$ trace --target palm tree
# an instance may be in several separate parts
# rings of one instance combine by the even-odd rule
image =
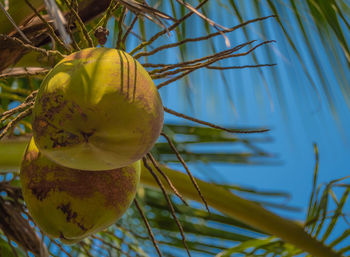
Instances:
[[[271,163],[275,159],[258,145],[259,141],[269,141],[264,128],[229,128],[198,119],[169,108],[164,108],[168,114],[190,121],[190,125],[166,123],[163,130],[164,137],[156,144],[143,167],[142,176],[143,185],[137,195],[137,201],[117,224],[75,245],[67,246],[47,237],[31,220],[22,199],[17,172],[21,156],[31,132],[30,116],[35,97],[35,93],[43,77],[62,56],[72,51],[100,44],[125,50],[140,60],[160,88],[166,88],[180,80],[188,86],[180,92],[182,99],[187,99],[190,106],[196,108],[195,101],[191,101],[192,97],[191,84],[199,79],[193,72],[202,68],[213,72],[227,88],[226,94],[233,107],[237,105],[230,93],[227,75],[223,70],[232,69],[247,69],[261,81],[266,81],[266,75],[261,69],[270,69],[274,64],[274,34],[271,29],[278,29],[300,63],[300,69],[309,83],[314,98],[321,92],[327,96],[328,103],[336,118],[338,111],[331,93],[331,88],[339,87],[347,98],[348,45],[346,41],[348,29],[347,14],[349,10],[346,1],[278,1],[203,1],[190,3],[179,0],[166,2],[122,1],[57,1],[57,7],[53,1],[27,0],[1,1],[0,53],[1,119],[1,142],[0,223],[0,253],[5,256],[25,256],[28,251],[38,256],[153,256],[161,252],[166,256],[180,256],[186,252],[211,255],[226,256],[239,253],[243,256],[277,255],[292,256],[307,252],[314,256],[341,256],[349,250],[349,245],[341,245],[349,235],[349,229],[345,229],[328,241],[339,218],[345,216],[343,208],[350,190],[340,180],[332,181],[324,187],[317,185],[317,162],[307,218],[302,226],[273,214],[265,209],[272,203],[246,200],[236,195],[284,197],[284,193],[255,191],[248,188],[217,185],[193,178],[186,163],[205,162],[237,163],[254,165]],[[187,150],[194,144],[205,146],[209,143],[226,143],[245,146],[248,152],[216,154],[214,149],[204,152]],[[284,63],[270,73],[283,108],[283,79],[293,79],[293,74],[288,77],[280,76],[288,66]],[[211,214],[193,202],[187,205],[178,199],[162,172],[164,172],[184,198],[209,205],[212,209]],[[329,202],[329,195],[334,195],[333,188],[345,187],[334,208]],[[329,84],[327,74],[322,71],[326,62],[333,63],[331,72],[338,83]],[[321,61],[314,46],[314,40],[319,40],[326,53]],[[252,32],[248,28],[255,24],[263,36],[252,39]],[[163,165],[177,163],[189,176]],[[235,136],[238,133],[258,133],[259,138]],[[301,54],[300,48],[306,48],[311,58]],[[312,70],[316,70],[321,87],[315,81]],[[233,26],[229,18],[233,15],[238,25]],[[107,43],[105,27],[110,30]],[[311,61],[312,65],[305,65],[306,59]],[[277,208],[288,209],[283,204]],[[176,35],[168,39],[167,34]],[[317,32],[310,33],[315,27]],[[302,42],[294,38],[301,37]]]

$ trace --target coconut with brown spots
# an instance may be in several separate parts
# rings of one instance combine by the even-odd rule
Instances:
[[[107,170],[126,166],[142,158],[153,146],[159,136],[163,123],[163,108],[160,96],[151,78],[145,69],[138,62],[125,52],[116,49],[100,48],[88,48],[70,55],[59,62],[45,78],[40,88],[33,111],[33,129],[34,139],[38,147],[48,158],[61,165],[79,170]]]
[[[32,139],[27,148],[21,166],[20,178],[21,180],[23,197],[30,213],[37,225],[52,238],[59,238],[65,243],[74,243],[115,223],[125,212],[133,200],[135,195],[140,176],[140,160],[126,167],[113,170],[103,171],[96,171],[76,170],[61,166],[48,159],[40,153]]]

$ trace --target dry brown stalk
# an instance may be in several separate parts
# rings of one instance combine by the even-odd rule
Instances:
[[[122,25],[124,21],[126,10],[126,9],[127,8],[123,7],[120,17],[119,16],[118,27],[119,32],[118,35],[118,39],[116,45],[116,49],[120,49],[122,40],[122,34],[123,32]]]
[[[203,61],[214,58],[226,55],[239,50],[244,47],[257,41],[255,40],[251,40],[253,41],[246,42],[242,44],[240,44],[230,49],[225,50],[217,53],[188,61],[185,61],[180,63],[174,64],[143,64],[144,67],[163,67],[160,69],[154,69],[148,73],[152,75],[158,73],[162,73],[168,70],[170,70],[179,67],[183,67]]]
[[[165,78],[171,75],[174,75],[182,72],[189,71],[193,71],[203,67],[206,67],[212,63],[214,63],[220,60],[226,59],[229,58],[241,56],[242,55],[235,55],[231,53],[238,51],[245,46],[251,43],[252,42],[247,42],[232,49],[226,50],[213,55],[209,57],[210,58],[207,57],[199,58],[207,61],[205,62],[201,62],[197,61],[199,60],[198,58],[196,62],[191,61],[195,64],[190,65],[186,65],[180,66],[180,68],[175,70],[169,71],[168,72],[162,71],[161,73],[155,74],[151,74],[152,79],[156,79]],[[164,68],[157,71],[164,70],[169,70],[168,68]]]
[[[0,134],[0,140],[13,128],[14,128],[17,123],[21,120],[28,116],[32,113],[32,108],[33,108],[32,106],[22,112],[8,123]]]
[[[211,64],[220,60],[227,58],[243,56],[247,55],[253,51],[257,48],[263,45],[275,42],[274,40],[269,40],[271,41],[265,41],[255,46],[249,50],[243,53],[237,54],[227,55],[215,58],[213,58],[213,60],[208,61],[204,63],[198,64],[192,67],[188,70],[177,76],[159,84],[157,87],[159,89],[177,80],[200,68],[209,66]]]
[[[79,26],[78,26],[84,36],[85,41],[86,40],[89,47],[94,47],[93,41],[88,32],[84,23],[80,17],[77,11],[73,8],[70,8],[71,11],[75,17],[77,21]],[[70,7],[68,0],[63,0],[68,8]],[[77,7],[77,3],[76,1],[76,5]],[[73,1],[75,0],[70,0]]]
[[[207,40],[213,37],[217,36],[221,34],[220,32],[215,32],[217,33],[212,33],[205,36],[193,38],[188,38],[174,43],[163,45],[151,51],[140,52],[133,57],[137,59],[143,56],[149,56],[154,54],[162,50],[168,49],[174,47],[176,47],[189,42],[195,42]],[[220,31],[223,33],[227,33],[232,32],[249,24],[252,23],[265,20],[276,16],[274,15],[270,15],[272,16],[267,16],[259,18],[253,19],[235,26],[231,28]]]
[[[205,68],[209,69],[222,70],[237,69],[252,68],[269,67],[276,66],[276,64],[259,64],[255,65],[250,65],[234,66],[221,67],[219,66],[208,66]]]
[[[97,240],[98,240],[104,244],[102,245],[106,245],[113,249],[114,249],[126,255],[127,256],[131,257],[128,253],[124,251],[120,248],[115,246],[112,244],[108,242],[102,238],[95,235],[92,235],[91,237]]]
[[[148,240],[150,238],[145,236],[140,235],[134,231],[130,229],[128,229],[124,227],[119,224],[116,224],[116,227],[123,232],[125,231],[129,233],[134,237],[144,240]]]
[[[102,27],[106,28],[107,24],[108,21],[112,13],[115,9],[119,7],[120,4],[115,0],[111,0],[109,5],[105,13],[106,13],[102,19],[101,18],[102,22],[103,20]]]
[[[42,16],[36,9],[29,1],[30,0],[25,0],[26,4],[31,8],[39,19],[45,24],[47,28],[49,33],[54,40],[58,42],[60,46],[64,48],[66,51],[71,52],[71,51],[63,42],[60,38],[56,35],[55,30]]]
[[[71,38],[72,41],[71,44],[74,50],[78,51],[81,49],[76,41],[71,27],[74,22],[74,16],[72,12],[73,11],[70,11],[67,28],[68,33]],[[77,12],[77,6],[74,5],[75,1],[72,0],[70,6],[68,8],[70,9],[68,10],[72,10],[74,7]]]
[[[3,84],[0,84],[1,89],[2,87],[2,93],[6,93],[5,92],[9,93],[13,93],[18,95],[18,97],[29,96],[27,95],[31,93],[31,90],[29,90],[22,88],[15,88],[5,84],[6,83],[1,83]]]
[[[0,58],[3,62],[0,62],[0,71],[6,68],[10,67],[19,61],[22,56],[28,53],[27,49],[24,48],[12,43],[11,41],[4,41],[0,39]],[[22,30],[35,46],[42,46],[46,44],[49,39],[48,32],[46,27],[36,15],[30,22],[21,25]],[[110,0],[87,0],[78,2],[81,3],[76,11],[79,15],[84,23],[86,23],[90,21],[102,13],[107,9]],[[51,24],[53,21],[50,20],[47,14],[42,16]],[[64,14],[67,19],[69,18],[69,9]],[[23,40],[21,36],[17,33],[13,36],[19,38]],[[83,34],[80,40],[84,42],[85,37]],[[76,21],[77,30],[80,30],[79,24]],[[49,62],[51,63],[52,59],[49,58]],[[71,0],[67,1],[71,4]],[[11,32],[15,34],[15,31]],[[76,28],[71,28],[72,30]],[[33,3],[33,0],[30,1]]]
[[[16,242],[17,246],[21,246],[25,252],[30,251],[36,256],[44,257],[48,257],[47,248],[43,245],[42,241],[37,234],[26,218],[22,214],[24,213],[23,208],[22,200],[22,196],[20,188],[10,185],[10,182],[0,182],[0,192],[6,192],[7,198],[0,198],[0,229],[5,235],[9,240]]]
[[[178,159],[185,169],[192,183],[196,189],[200,197],[206,208],[208,212],[209,214],[210,212],[207,202],[202,194],[200,189],[195,179],[189,169],[186,163],[177,150],[175,146],[169,137],[163,132],[161,134],[167,141],[169,145],[172,149],[176,155]]]
[[[145,41],[144,40],[141,35],[138,34],[133,31],[130,31],[130,35],[131,34],[140,41],[143,42],[141,41]],[[124,23],[123,26],[125,29],[128,29],[128,25],[127,27]],[[149,47],[152,49],[153,49],[151,46]]]
[[[167,182],[171,189],[172,189],[176,196],[178,196],[183,203],[188,206],[188,203],[184,200],[182,196],[178,191],[174,185],[172,183],[168,176],[162,171],[154,158],[152,154],[148,153],[147,155],[148,157],[151,161],[153,165],[156,169],[164,178]]]
[[[86,248],[86,244],[82,241],[80,242],[79,243],[79,244],[82,248],[87,256],[90,257],[94,257],[90,252],[90,250]]]
[[[178,63],[170,64],[157,64],[147,63],[141,64],[145,67],[157,68],[161,67],[161,69],[155,69],[149,72],[151,74],[157,73],[161,73],[168,70],[173,69],[177,67],[181,67],[196,63],[202,61],[210,59],[217,56],[221,56],[232,52],[237,48],[239,47],[239,49],[238,50],[243,47],[256,41],[257,40],[253,40],[248,42],[247,42],[230,49],[222,51],[221,52],[195,59]]]
[[[258,64],[256,65],[252,65],[232,66],[223,67],[219,66],[205,66],[204,68],[210,69],[221,70],[243,69],[248,68],[252,68],[271,67],[276,66],[276,64]],[[192,70],[194,66],[185,66],[183,68],[168,72],[166,72],[154,75],[151,75],[152,79],[159,79],[168,77],[168,76],[177,74],[187,70]],[[236,56],[229,55],[225,55],[225,56],[223,59],[227,58],[236,57]]]
[[[147,41],[140,44],[134,49],[130,52],[130,55],[133,55],[138,51],[147,46],[151,44],[161,36],[173,30],[177,27],[187,19],[195,13],[193,12],[189,12],[189,13],[185,15],[180,19],[168,28],[161,31],[157,33]],[[198,9],[204,5],[208,0],[204,0],[195,8]]]
[[[259,64],[255,65],[251,65],[233,66],[222,67],[220,66],[205,66],[204,68],[216,70],[227,70],[238,69],[253,68],[272,67],[277,65],[275,64]],[[184,66],[183,68],[168,72],[166,72],[158,74],[151,75],[152,79],[160,79],[169,77],[170,75],[174,75],[187,70],[191,70],[194,69],[190,66]],[[226,55],[225,58],[229,58],[234,57],[236,56],[232,56]]]
[[[129,1],[121,0],[117,0],[128,9],[135,13],[137,15],[143,16],[160,26],[166,30],[168,29],[162,21],[162,19],[172,20],[172,21],[176,22],[176,20],[172,17],[163,12],[160,11],[148,5],[146,1],[142,1],[128,0]]]
[[[11,37],[6,35],[0,34],[0,41],[3,41],[8,40],[17,45],[25,49],[30,51],[34,51],[42,54],[46,56],[58,56],[62,58],[66,57],[63,54],[56,50],[46,50],[42,48],[36,47],[32,45],[24,43],[23,41],[18,38],[14,37]]]
[[[56,242],[56,240],[52,239],[50,239],[47,249],[50,249],[50,244],[54,244],[63,252],[69,257],[73,257],[70,253],[65,250],[60,243]],[[35,224],[35,222],[27,211],[23,211],[27,216],[29,220]],[[38,228],[40,232],[40,233],[44,238],[45,234],[40,228]]]
[[[34,104],[28,103],[23,103],[23,104],[8,111],[7,111],[0,115],[1,119],[0,118],[0,123],[1,123],[13,115],[18,112],[20,112],[26,109],[30,106]]]
[[[0,79],[14,78],[27,77],[32,76],[43,75],[45,74],[50,70],[45,68],[39,67],[12,67],[14,68],[9,68],[4,70],[1,72],[0,73]]]
[[[128,28],[123,37],[121,43],[122,41],[122,45],[125,45],[126,40],[128,36],[132,30],[134,26],[135,25],[137,20],[138,20],[138,16],[136,14],[134,18],[131,23],[131,24]]]
[[[7,18],[15,28],[22,37],[28,44],[32,44],[32,43],[22,31],[17,25],[16,23],[11,16],[7,11],[4,6],[3,6],[1,2],[0,3],[0,7],[2,11],[3,11]]]
[[[148,233],[155,248],[159,256],[159,257],[163,257],[162,256],[161,252],[157,244],[157,241],[156,241],[150,225],[147,219],[147,218],[144,213],[138,202],[135,197],[134,201],[135,205],[138,210],[145,225],[147,229]]]
[[[269,129],[263,129],[245,130],[233,129],[229,129],[219,126],[215,125],[215,124],[200,120],[196,118],[192,117],[186,115],[175,111],[168,108],[164,107],[164,111],[181,118],[185,119],[204,125],[217,129],[225,131],[231,133],[249,134],[254,133],[263,133],[269,131]]]
[[[207,22],[213,27],[224,37],[226,46],[228,47],[230,46],[230,42],[226,35],[218,28],[220,28],[225,30],[228,29],[216,23],[207,17],[203,14],[198,11],[188,3],[185,2],[181,0],[175,0],[179,3],[184,6],[188,9],[193,12],[201,18]]]
[[[69,35],[72,40],[71,45],[75,51],[80,51],[81,49],[77,43],[74,37],[74,35],[70,27],[67,27],[67,30]]]
[[[9,237],[5,231],[3,231],[8,243],[10,246],[13,253],[15,257],[19,257],[16,250],[12,244],[10,239],[9,238]]]
[[[26,109],[34,104],[34,101],[38,91],[33,91],[25,100],[22,104],[10,110],[6,111],[1,114],[0,115],[0,123],[2,122],[9,117],[14,114],[18,112],[20,112]]]
[[[216,28],[219,27],[223,29],[227,29],[226,28],[216,23],[207,17],[203,14],[196,10],[196,8],[195,8],[188,3],[185,2],[181,0],[176,0],[178,3],[184,6],[188,9],[193,12],[198,16],[207,22],[212,26]]]
[[[174,207],[167,193],[163,184],[157,175],[153,172],[152,168],[148,165],[147,160],[144,156],[143,161],[143,163],[146,168],[151,174],[154,178],[159,186],[167,202],[171,214],[174,219],[175,222],[179,229],[182,239],[183,244],[187,252],[188,256],[191,256],[186,241],[186,239],[183,228],[176,215]]]

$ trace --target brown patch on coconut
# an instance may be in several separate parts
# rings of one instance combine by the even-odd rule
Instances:
[[[128,201],[128,195],[124,192],[133,192],[136,186],[136,181],[132,175],[135,171],[133,168],[129,167],[107,171],[98,171],[98,174],[94,171],[76,170],[56,165],[37,165],[32,163],[25,166],[26,174],[25,174],[29,179],[28,188],[36,198],[40,201],[44,200],[51,191],[56,191],[65,192],[73,197],[82,199],[92,197],[96,192],[100,193],[105,197],[105,206],[117,208],[120,204],[125,205]],[[30,159],[36,158],[29,151],[26,155],[30,155]],[[53,177],[53,179],[47,179]]]
[[[66,221],[75,224],[82,230],[85,232],[88,230],[82,223],[77,221],[77,216],[78,216],[77,212],[73,211],[70,203],[64,204],[63,203],[58,206],[57,205],[57,209],[62,211],[66,216]]]

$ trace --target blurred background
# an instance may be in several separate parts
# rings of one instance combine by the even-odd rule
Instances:
[[[212,0],[203,5],[200,12],[217,24],[213,25],[197,15],[193,15],[174,30],[142,49],[139,60],[153,74],[157,74],[155,64],[175,64],[215,54],[249,42],[236,51],[236,55],[195,71],[159,89],[164,106],[173,110],[223,127],[241,130],[267,128],[268,132],[252,134],[237,134],[220,131],[166,113],[164,131],[176,142],[176,146],[196,177],[218,184],[239,195],[257,202],[268,209],[285,217],[302,222],[321,219],[309,227],[309,232],[327,243],[333,243],[336,249],[349,253],[349,239],[350,231],[348,219],[350,208],[345,192],[349,187],[347,180],[334,181],[335,187],[328,186],[330,182],[350,175],[348,160],[350,153],[350,139],[348,131],[350,124],[349,22],[350,4],[348,0],[285,0]],[[294,248],[278,241],[270,248],[266,246],[259,250],[259,243],[269,245],[273,239],[262,233],[215,212],[218,216],[206,217],[204,206],[193,202],[189,210],[174,198],[185,229],[195,256],[293,256]],[[169,225],[168,212],[157,191],[146,191],[139,194],[155,231],[167,256],[186,256],[177,229]],[[139,225],[140,220],[135,218],[135,208],[131,208],[128,213],[113,231],[113,239],[104,234],[100,237],[115,244],[117,238],[125,240],[116,244],[124,250],[144,256],[154,256],[155,252],[150,241],[132,234],[128,229]],[[125,48],[128,53],[141,43],[148,40],[165,26],[169,27],[173,22],[165,20],[158,24],[146,18],[137,21],[126,41]],[[165,141],[161,138],[151,153],[160,161],[177,170],[185,170]],[[189,11],[177,1],[153,1],[146,1],[151,6],[175,18],[183,17]],[[105,47],[115,47],[120,30],[118,18],[122,10],[118,8],[106,24],[110,32]],[[4,85],[1,90],[1,105],[4,110],[17,106],[22,100],[4,96],[9,93]],[[40,80],[15,79],[9,82],[12,88],[38,88]],[[94,248],[107,245],[90,238],[85,243],[96,257],[99,252]],[[206,36],[231,27],[250,21],[231,32],[208,38]],[[243,249],[252,249],[251,253],[233,249],[227,252],[227,248],[238,246],[246,241],[252,242]],[[62,248],[54,246],[45,238],[55,256],[66,256]],[[63,248],[74,256],[85,253],[74,246]],[[132,22],[134,15],[131,11],[126,13],[124,32]],[[155,84],[160,85],[178,74],[155,78]],[[194,39],[172,48],[170,44],[180,42],[186,39]],[[15,132],[20,134],[28,128],[23,124]],[[98,22],[92,21],[88,26],[90,33]],[[312,194],[319,201],[309,203]],[[194,6],[202,1],[187,1]],[[144,230],[138,227],[140,234],[144,235]],[[202,36],[204,40],[194,40]],[[45,47],[51,47],[46,41]],[[169,45],[163,49],[158,47]]]

